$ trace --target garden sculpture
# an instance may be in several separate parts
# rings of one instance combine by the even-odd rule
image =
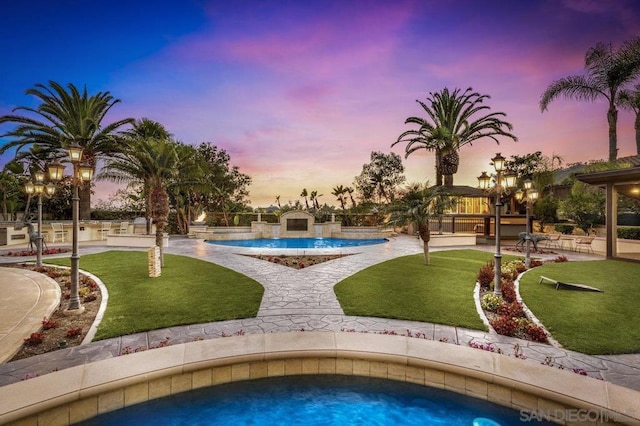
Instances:
[[[31,218],[27,218],[24,222],[25,226],[27,226],[28,230],[29,238],[29,247],[32,252],[34,249],[34,244],[37,249],[38,239],[38,232],[36,232],[34,226],[31,222]],[[48,247],[43,237],[42,242],[43,245],[48,251]]]
[[[550,240],[550,238],[546,236],[534,234],[530,234],[530,239],[533,243],[534,249],[536,252],[538,249],[537,245],[539,241]],[[525,232],[521,232],[518,234],[519,238],[519,239],[515,246],[518,247],[518,246],[522,246],[526,243],[526,239],[527,233]]]

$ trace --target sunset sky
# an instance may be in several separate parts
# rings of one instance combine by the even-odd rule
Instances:
[[[34,99],[23,94],[27,88],[52,80],[87,87],[90,92],[107,91],[121,100],[108,117],[107,122],[126,117],[147,118],[161,122],[180,141],[194,145],[207,140],[230,153],[232,164],[253,178],[249,197],[254,207],[273,205],[278,194],[283,202],[299,200],[303,188],[323,194],[319,202],[338,205],[330,190],[337,185],[351,186],[373,151],[404,153],[403,146],[389,147],[408,128],[403,121],[411,115],[424,115],[415,99],[424,100],[430,91],[469,87],[490,97],[491,110],[505,112],[519,141],[504,140],[499,146],[487,139],[461,149],[461,168],[454,183],[477,186],[476,176],[489,168],[490,158],[498,151],[507,157],[541,151],[547,156],[560,155],[566,163],[607,158],[608,154],[606,103],[556,100],[544,114],[539,109],[540,94],[554,79],[583,72],[585,50],[600,41],[616,45],[640,34],[640,2],[633,0],[546,0],[532,1],[484,0],[350,1],[346,0],[236,1],[227,0],[135,1],[37,0],[5,3],[0,20],[0,116],[20,105],[35,106]],[[434,181],[434,154],[421,151],[404,160],[408,182]],[[632,112],[620,112],[618,127],[619,157],[636,154]],[[107,197],[115,188],[106,182],[97,182],[95,200]]]

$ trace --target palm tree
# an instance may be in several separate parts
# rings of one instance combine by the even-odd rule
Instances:
[[[618,100],[617,104],[623,108],[633,111],[635,114],[635,121],[634,123],[637,154],[640,154],[640,84],[636,84],[633,91],[624,90],[619,93]]]
[[[339,185],[334,188],[333,189],[331,194],[335,196],[340,203],[341,204],[341,208],[344,213],[345,209],[345,201],[346,201],[344,196],[346,192],[346,191],[343,185]]]
[[[308,210],[310,210],[308,201],[307,196],[308,198],[308,192],[306,188],[303,188],[303,189],[300,196],[304,198],[307,211]]]
[[[132,154],[131,150],[135,151],[137,145],[146,141],[150,142],[160,140],[169,140],[172,136],[161,123],[145,118],[134,121],[131,129],[123,132],[124,142],[128,149],[123,151]],[[142,186],[146,209],[145,208],[146,230],[147,235],[151,233],[151,190],[148,178],[150,171],[138,170],[142,172],[141,176],[137,176],[139,182]],[[99,176],[99,179],[109,179],[119,181],[119,178],[112,179],[108,172]]]
[[[459,160],[459,150],[462,146],[470,145],[475,141],[482,138],[489,138],[499,144],[498,135],[518,140],[511,132],[513,126],[500,118],[507,115],[501,112],[495,112],[481,115],[491,108],[483,103],[491,97],[487,95],[481,95],[469,87],[463,92],[457,88],[451,93],[447,87],[436,93],[430,92],[426,103],[416,100],[427,114],[427,118],[419,117],[410,117],[405,120],[405,124],[417,124],[419,128],[406,131],[399,136],[397,141],[393,143],[392,147],[399,143],[406,143],[405,152],[405,158],[417,150],[422,149],[435,152],[436,158],[436,186],[442,185],[444,175],[445,185],[453,185],[453,175],[458,172]]]
[[[107,157],[118,150],[118,135],[116,131],[123,126],[133,122],[132,117],[116,121],[105,126],[102,124],[106,115],[119,100],[112,97],[109,92],[99,92],[89,97],[86,87],[81,93],[73,84],[69,83],[66,89],[61,85],[53,81],[49,81],[49,87],[37,83],[34,88],[28,89],[25,93],[36,97],[40,102],[37,108],[25,107],[16,107],[13,111],[24,111],[33,116],[7,115],[0,117],[0,123],[14,123],[18,126],[0,136],[15,138],[0,148],[0,155],[9,149],[16,148],[16,155],[23,148],[39,144],[44,159],[48,159],[52,154],[61,158],[61,150],[66,150],[72,143],[78,143],[84,148],[82,161],[95,168],[98,158]],[[88,220],[90,216],[90,205],[91,189],[90,185],[83,185],[80,195],[80,219]]]
[[[169,196],[166,189],[167,185],[180,171],[181,161],[176,148],[176,143],[167,139],[144,138],[137,141],[137,143],[128,145],[123,151],[107,161],[104,172],[99,178],[120,182],[131,182],[142,183],[148,187],[150,203],[148,205],[150,215],[156,225],[156,244],[163,253],[162,243],[164,231],[168,221],[169,205]]]
[[[355,191],[353,187],[346,187],[345,190],[349,195],[352,206],[352,208],[356,209],[355,208],[356,206],[356,202],[354,197],[353,196],[353,195]]]
[[[438,200],[443,194],[438,186],[429,188],[427,184],[420,184],[414,183],[409,185],[400,198],[396,199],[389,207],[388,211],[390,214],[387,224],[394,226],[399,226],[411,224],[415,224],[419,235],[423,242],[423,246],[424,260],[426,265],[430,264],[429,248],[430,236],[429,220],[437,212],[434,210],[437,206]]]
[[[618,112],[616,104],[618,94],[623,88],[640,74],[640,36],[624,43],[619,50],[614,50],[611,44],[598,43],[593,47],[587,50],[585,57],[585,73],[581,75],[575,75],[562,78],[551,83],[543,93],[540,102],[540,108],[542,112],[547,110],[549,103],[560,96],[570,99],[593,101],[603,98],[608,101],[607,119],[609,127],[609,161],[616,161],[618,152],[617,143],[617,124]]]

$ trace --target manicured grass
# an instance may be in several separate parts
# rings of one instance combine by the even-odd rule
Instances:
[[[588,354],[615,354],[640,352],[640,264],[621,261],[603,260],[584,262],[569,262],[548,264],[532,269],[523,276],[520,283],[520,292],[525,303],[559,342],[566,348]],[[539,284],[540,275],[561,281],[584,284],[604,290],[604,293],[587,292],[571,290],[555,290],[555,286],[550,284]]]
[[[372,266],[349,277],[336,285],[334,290],[346,315],[370,316],[429,322],[482,330],[487,330],[476,311],[472,295],[479,269],[493,258],[491,253],[473,250],[452,250],[431,253],[431,265],[426,266],[422,254],[406,256],[394,259]],[[515,259],[511,256],[504,256],[503,261]]]
[[[98,328],[95,340],[109,338],[144,331],[182,325],[243,318],[255,317],[260,305],[264,289],[259,283],[241,274],[218,265],[187,257],[165,254],[165,264],[160,277],[149,278],[146,252],[110,251],[104,253],[82,256],[79,267],[96,275],[103,281],[109,292],[109,298],[106,313]],[[50,259],[46,262],[69,266],[69,259]]]

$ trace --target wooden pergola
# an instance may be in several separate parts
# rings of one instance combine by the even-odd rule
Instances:
[[[597,185],[606,189],[606,258],[617,258],[617,207],[618,195],[622,194],[635,199],[640,199],[640,166],[599,172],[579,174],[575,175],[576,179],[591,185]]]

